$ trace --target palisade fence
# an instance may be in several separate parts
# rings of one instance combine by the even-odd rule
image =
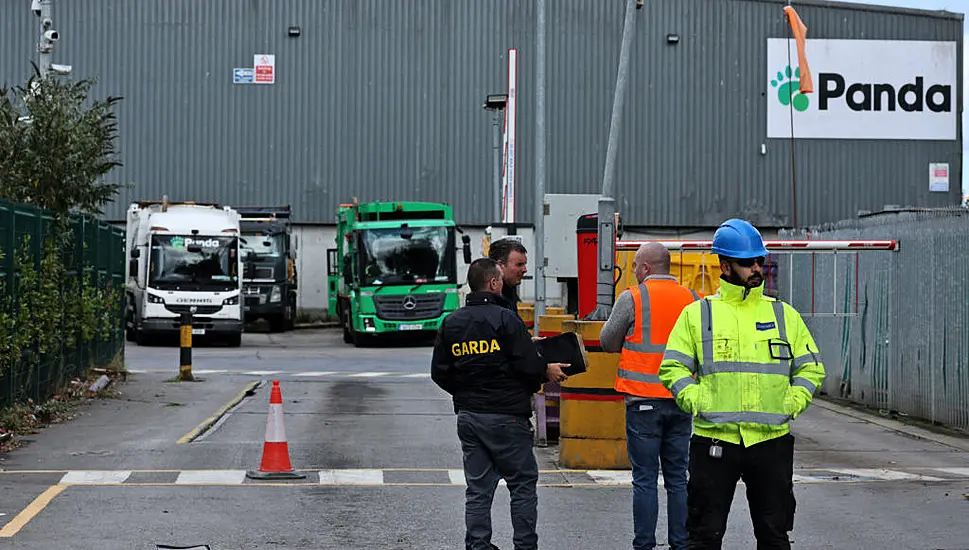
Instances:
[[[801,311],[817,342],[828,374],[820,391],[856,402],[964,430],[969,429],[969,214],[964,207],[945,209],[902,209],[849,220],[810,231],[782,231],[779,239],[858,240],[894,239],[900,243],[898,252],[840,252],[836,254],[800,254],[778,261],[782,279],[791,277],[779,284],[780,297]]]
[[[0,345],[0,409],[30,399],[39,404],[67,384],[72,378],[83,374],[91,367],[105,366],[124,359],[124,231],[90,216],[73,215],[70,219],[71,237],[61,248],[63,275],[56,280],[43,276],[40,266],[45,256],[44,242],[54,231],[54,218],[51,212],[27,205],[15,204],[0,199]],[[35,269],[33,283],[18,267],[18,256]],[[29,322],[30,317],[42,317],[34,309],[49,309],[46,321]],[[32,286],[42,292],[33,294],[33,298],[24,298],[25,290]]]

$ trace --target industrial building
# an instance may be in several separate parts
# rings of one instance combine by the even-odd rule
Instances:
[[[535,207],[536,152],[535,3],[456,0],[289,0],[217,0],[201,3],[185,0],[54,0],[52,20],[59,34],[53,61],[71,65],[71,78],[98,77],[95,94],[124,96],[119,109],[121,166],[112,177],[131,185],[105,213],[120,222],[130,201],[162,197],[237,205],[292,205],[297,230],[302,311],[321,312],[327,305],[325,250],[333,246],[336,206],[349,200],[421,200],[449,202],[480,253],[482,231],[492,225],[496,236],[508,231],[494,215],[493,114],[482,107],[488,94],[508,93],[508,51],[517,53],[514,230],[532,250]],[[959,14],[809,0],[793,3],[808,28],[807,49],[816,92],[785,100],[797,63],[782,0],[647,0],[634,13],[635,30],[616,166],[616,200],[628,237],[705,238],[724,219],[740,215],[771,232],[845,220],[886,206],[941,207],[960,203],[962,174],[963,15]],[[620,0],[558,0],[547,3],[545,133],[546,248],[549,305],[561,304],[565,290],[557,281],[575,276],[575,217],[595,211],[602,183],[626,3]],[[11,85],[26,81],[36,60],[40,23],[26,0],[0,5],[0,83]],[[521,292],[528,301],[534,288],[528,280]]]

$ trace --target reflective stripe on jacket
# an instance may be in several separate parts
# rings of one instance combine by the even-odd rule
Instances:
[[[615,387],[618,392],[641,397],[660,398],[672,398],[672,393],[660,382],[659,371],[669,334],[684,307],[693,302],[700,299],[696,292],[678,283],[672,276],[654,276],[646,279],[642,284],[627,288],[634,302],[635,324],[631,335],[626,336],[621,352]]]
[[[806,409],[826,374],[815,342],[798,312],[788,304],[763,295],[763,286],[748,290],[721,280],[719,293],[686,307],[671,332],[660,369],[660,379],[675,397],[680,408],[695,415],[694,430],[699,435],[748,446],[789,433],[789,423]]]

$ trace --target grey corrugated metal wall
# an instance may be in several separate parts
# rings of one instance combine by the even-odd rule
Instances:
[[[491,116],[480,108],[486,94],[506,89],[506,48],[519,47],[518,220],[532,219],[534,146],[533,3],[468,0],[208,0],[54,0],[53,19],[62,36],[53,60],[74,65],[74,76],[99,75],[96,93],[126,96],[119,110],[124,165],[114,176],[133,185],[106,213],[119,220],[128,201],[168,194],[174,200],[213,200],[227,204],[292,203],[299,222],[332,222],[335,206],[356,196],[363,200],[444,200],[454,205],[460,223],[491,224]],[[790,142],[764,139],[766,38],[789,36],[779,0],[650,0],[639,10],[617,174],[618,204],[627,224],[637,226],[709,226],[738,213],[764,226],[792,224]],[[624,13],[623,0],[556,0],[548,2],[548,193],[599,193]],[[887,204],[936,206],[958,202],[958,183],[948,195],[927,192],[927,164],[942,159],[951,162],[952,182],[961,182],[961,138],[956,142],[805,140],[797,141],[798,222],[804,224],[841,219]],[[812,38],[921,39],[959,41],[961,83],[963,19],[860,9],[855,5],[796,3]],[[38,22],[25,0],[0,4],[0,78],[9,84],[24,80],[35,57]],[[276,85],[232,85],[232,68],[250,66],[254,53],[276,54]],[[287,37],[288,25],[301,26],[301,37]],[[669,32],[681,35],[678,46],[666,44]],[[758,146],[767,140],[771,153],[761,157]]]
[[[949,211],[901,212],[842,222],[811,233],[810,239],[898,239],[899,252],[866,252],[838,254],[796,255],[792,269],[789,258],[778,257],[780,297],[801,311],[819,347],[828,374],[822,389],[827,393],[873,407],[890,410],[969,431],[969,279],[969,255],[965,254],[969,235],[969,213],[964,208]],[[805,239],[803,232],[781,230],[779,239]]]

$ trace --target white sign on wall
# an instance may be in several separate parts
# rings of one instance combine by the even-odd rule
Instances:
[[[767,138],[790,138],[792,114],[795,138],[923,140],[955,140],[957,125],[957,42],[806,39],[806,54],[814,84],[814,93],[800,94],[796,42],[792,39],[767,39],[767,68],[764,85],[767,92]]]
[[[929,163],[929,186],[930,192],[940,192],[949,193],[949,167],[948,163]]]

